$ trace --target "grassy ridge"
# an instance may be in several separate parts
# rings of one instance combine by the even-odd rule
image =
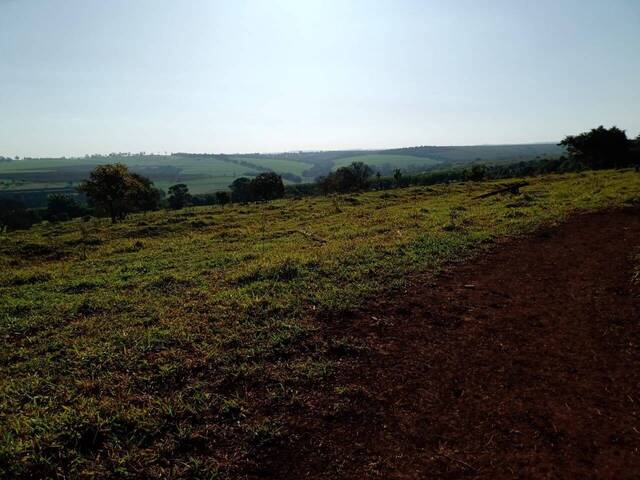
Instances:
[[[156,476],[164,478],[230,476],[258,470],[261,451],[287,433],[287,412],[305,406],[305,400],[328,383],[342,356],[359,351],[353,338],[324,339],[319,333],[321,319],[356,307],[384,288],[401,285],[407,272],[436,268],[446,261],[462,258],[498,238],[528,232],[545,222],[555,222],[576,211],[618,207],[638,199],[640,177],[636,172],[605,172],[546,176],[532,181],[522,195],[473,200],[475,195],[494,187],[490,184],[454,184],[339,197],[276,201],[270,204],[194,209],[134,216],[115,227],[102,220],[41,226],[3,236],[0,248],[0,337],[4,343],[0,358],[0,476]]]

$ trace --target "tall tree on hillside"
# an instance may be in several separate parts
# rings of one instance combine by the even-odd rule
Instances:
[[[232,182],[229,186],[231,193],[231,200],[234,202],[247,202],[251,200],[251,196],[250,187],[251,180],[245,177],[240,177]]]
[[[30,227],[41,220],[36,212],[32,210],[28,210],[22,202],[13,198],[0,197],[0,233],[4,228],[11,229],[25,229]]]
[[[394,171],[393,176],[396,187],[399,187],[401,183],[402,175],[401,169],[397,168]]]
[[[113,223],[123,219],[131,212],[157,208],[157,201],[161,195],[153,186],[153,182],[146,178],[130,172],[126,165],[118,163],[117,164],[99,165],[90,173],[89,179],[85,181],[78,187],[78,191],[86,195],[88,203],[100,213],[108,215]]]
[[[158,210],[160,207],[161,200],[165,193],[159,189],[155,188],[153,182],[148,178],[135,173],[131,173],[131,176],[136,183],[137,188],[130,189],[127,195],[127,204],[131,206],[133,211],[147,211]]]
[[[575,136],[567,136],[559,145],[566,147],[570,156],[578,160],[587,166],[594,169],[611,168],[616,168],[626,166],[630,161],[629,153],[630,143],[627,138],[625,131],[614,127],[607,129],[601,126],[588,132],[585,132]]]
[[[227,205],[230,201],[230,197],[229,192],[225,191],[217,191],[215,194],[216,203],[222,206]]]
[[[171,186],[168,190],[168,198],[167,198],[169,205],[172,209],[181,209],[191,204],[192,199],[187,185],[182,183]]]
[[[82,215],[84,211],[83,207],[71,195],[59,194],[53,194],[48,196],[47,201],[47,206],[46,217],[50,220],[65,220]]]
[[[487,170],[486,166],[482,165],[473,165],[471,170],[465,170],[465,177],[469,180],[476,182],[477,181],[481,181],[485,178],[487,174]]]
[[[250,183],[249,187],[252,200],[261,201],[266,201],[284,197],[284,185],[282,179],[282,177],[274,172],[264,172],[255,177]]]
[[[356,189],[361,190],[365,190],[368,184],[368,180],[373,174],[372,168],[368,165],[362,162],[353,162],[350,166],[351,171],[353,172],[356,184]]]

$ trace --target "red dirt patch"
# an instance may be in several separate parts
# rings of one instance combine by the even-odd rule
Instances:
[[[631,289],[631,253],[640,243],[640,214],[628,211],[580,215],[559,227],[542,230],[532,236],[503,244],[470,263],[452,266],[436,279],[415,277],[407,290],[379,299],[365,311],[334,321],[326,334],[350,335],[368,347],[367,353],[343,361],[344,372],[329,395],[320,392],[309,408],[289,419],[294,425],[286,443],[270,452],[268,466],[263,475],[278,479],[325,478],[384,478],[407,479],[442,478],[597,478],[640,479],[640,302]]]

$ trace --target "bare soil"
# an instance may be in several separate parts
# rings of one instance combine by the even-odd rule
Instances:
[[[267,453],[260,476],[281,479],[358,479],[559,478],[640,479],[640,299],[631,283],[632,253],[640,244],[640,212],[627,210],[576,216],[560,226],[543,228],[532,236],[503,243],[468,263],[449,265],[438,277],[415,276],[406,291],[389,293],[361,311],[326,322],[326,337],[350,335],[365,348],[341,357],[340,376],[288,420],[292,426],[286,438]]]

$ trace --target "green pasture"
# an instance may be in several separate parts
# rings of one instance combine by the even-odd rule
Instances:
[[[116,226],[103,219],[39,225],[29,230],[3,234],[0,240],[0,428],[0,478],[247,478],[258,473],[272,446],[292,433],[289,412],[304,412],[309,399],[321,394],[335,402],[335,410],[306,414],[329,416],[349,412],[357,398],[335,382],[336,374],[354,356],[367,354],[349,333],[328,338],[322,334],[324,326],[380,295],[400,295],[408,274],[415,272],[435,273],[447,261],[461,261],[486,248],[501,248],[498,240],[524,234],[582,212],[638,204],[640,191],[640,175],[630,170],[548,176],[532,179],[521,195],[473,199],[498,183],[463,183],[359,194],[221,207],[201,207],[134,215]]]

